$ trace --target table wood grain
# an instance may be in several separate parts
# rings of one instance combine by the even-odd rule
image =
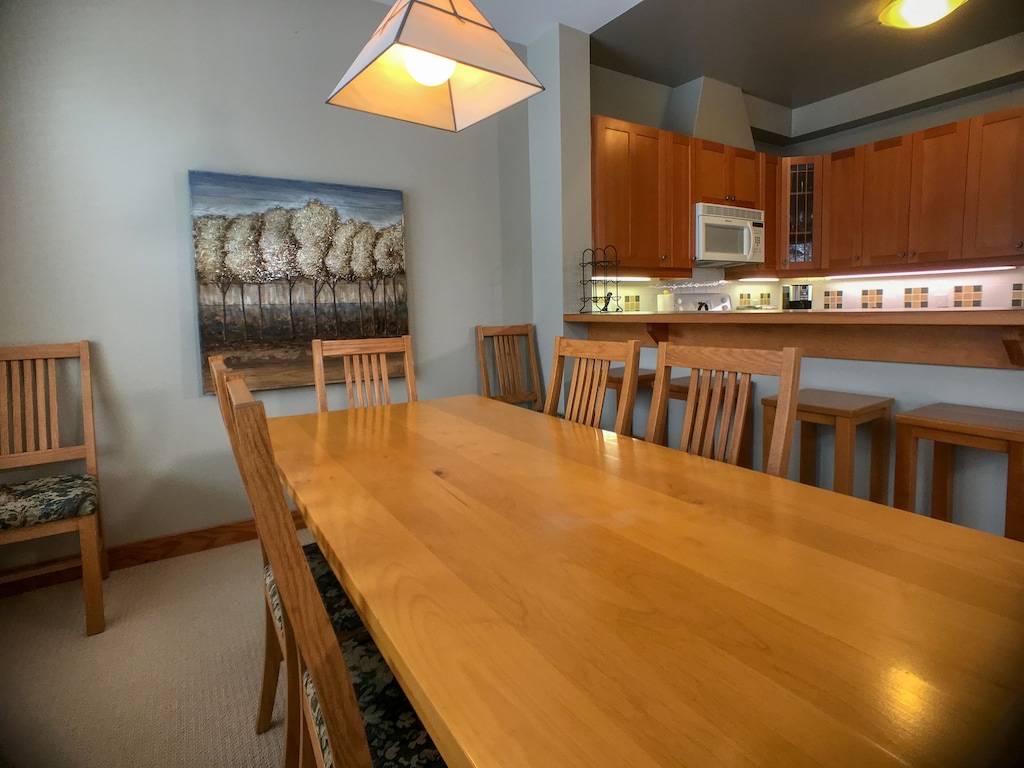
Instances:
[[[450,766],[622,768],[626,766],[977,766],[1014,758],[1024,734],[1024,544],[605,432],[472,395],[392,406],[270,419],[270,429],[284,483]]]

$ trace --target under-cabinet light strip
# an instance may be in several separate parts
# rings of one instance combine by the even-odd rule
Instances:
[[[992,267],[978,267],[959,269],[945,269],[899,272],[863,274],[829,275],[824,279],[837,280],[848,280],[895,277],[930,275],[939,275],[1013,270],[1015,266],[994,266]]]

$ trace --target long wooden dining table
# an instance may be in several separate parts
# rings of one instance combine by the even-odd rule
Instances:
[[[282,480],[450,768],[614,768],[660,766],[1011,766],[1024,756],[1024,544],[896,509],[724,464],[472,395],[398,405],[269,419],[271,435]]]

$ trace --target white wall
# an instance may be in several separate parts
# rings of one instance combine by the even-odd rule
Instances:
[[[478,392],[473,325],[509,321],[518,307],[531,309],[526,104],[455,135],[327,106],[324,100],[388,9],[369,0],[313,0],[299,4],[260,0],[134,0],[7,0],[0,5],[0,192],[0,344],[88,339],[94,340],[100,473],[108,543],[113,545],[242,519],[249,516],[213,397],[201,395],[187,171],[193,169],[394,188],[404,190],[410,319],[421,398]],[[272,415],[314,409],[312,387],[263,393]],[[19,555],[36,554],[30,544]]]

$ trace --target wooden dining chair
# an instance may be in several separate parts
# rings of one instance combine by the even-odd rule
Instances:
[[[109,573],[102,529],[98,485],[98,467],[94,424],[89,341],[73,343],[0,347],[0,471],[47,467],[51,473],[0,485],[0,545],[77,531],[79,537],[87,635],[101,633],[105,627],[102,581]],[[0,583],[18,581],[66,567],[66,559],[0,573]],[[84,463],[84,473],[68,473],[64,462],[75,461]],[[74,414],[74,423],[65,420]]]
[[[624,370],[623,382],[618,396],[614,431],[621,435],[631,435],[639,363],[640,343],[635,340],[621,342],[578,340],[556,337],[554,344],[554,357],[544,413],[556,416],[566,367],[572,361],[572,371],[566,402],[564,419],[600,428],[609,371],[613,362],[621,364]]]
[[[543,394],[540,379],[534,328],[532,324],[502,326],[476,326],[476,337],[483,392],[485,397],[515,404],[531,403],[535,411],[543,408]],[[498,387],[497,394],[491,391],[491,377],[492,359]],[[488,356],[488,339],[491,352]]]
[[[298,653],[298,668],[302,674],[304,726],[299,764],[329,768],[336,765],[348,768],[396,768],[414,765],[423,768],[443,768],[444,762],[376,646],[365,632],[339,639],[318,596],[315,582],[303,558],[278,475],[263,404],[253,399],[242,378],[228,378],[226,387],[236,426],[235,457],[278,588],[285,624],[291,628]]]
[[[780,351],[679,346],[662,341],[659,345],[654,392],[646,436],[646,441],[664,444],[666,439],[668,391],[673,368],[689,368],[690,381],[680,445],[681,450],[733,464],[739,463],[753,403],[751,375],[779,377],[779,392],[772,439],[764,466],[764,472],[778,476],[786,476],[794,433],[801,354],[800,349],[789,347]]]
[[[325,358],[341,358],[344,366],[344,378],[349,408],[392,404],[387,358],[387,353],[400,353],[402,357],[408,402],[417,401],[416,381],[410,335],[400,337],[368,338],[341,340],[312,340],[314,378],[319,412],[326,412],[328,408],[326,387]]]
[[[292,632],[284,619],[276,579],[268,560],[262,538],[258,535],[263,561],[263,580],[265,603],[264,659],[261,680],[261,690],[255,728],[257,735],[268,731],[271,726],[281,664],[285,663],[285,746],[283,758],[285,768],[297,768],[299,760],[299,745],[302,734],[301,678],[299,674],[297,653]],[[303,554],[336,634],[346,636],[364,629],[361,619],[315,542],[302,547]],[[233,450],[237,440],[234,415],[227,393],[227,382],[236,378],[244,378],[243,374],[229,370],[222,354],[209,357],[209,365],[222,418]]]

